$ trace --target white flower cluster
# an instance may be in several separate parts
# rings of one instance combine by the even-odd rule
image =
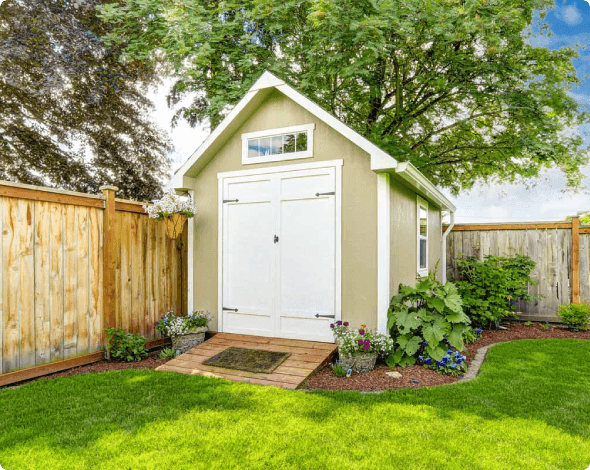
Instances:
[[[162,199],[154,201],[152,205],[144,205],[143,207],[148,213],[150,217],[160,219],[164,217],[169,217],[177,213],[192,217],[197,211],[191,198],[176,195],[172,189],[166,192]]]
[[[168,335],[171,336],[175,336],[185,334],[189,329],[187,324],[185,320],[181,317],[176,317],[170,321],[167,325]]]

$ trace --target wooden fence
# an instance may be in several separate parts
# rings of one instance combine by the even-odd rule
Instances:
[[[557,312],[559,305],[570,303],[590,303],[590,227],[580,227],[578,218],[573,218],[571,222],[516,224],[501,224],[455,225],[447,240],[447,278],[452,279],[456,271],[456,259],[466,256],[479,256],[482,260],[485,255],[507,256],[517,254],[529,256],[537,265],[531,276],[540,284],[528,288],[531,294],[543,296],[539,301],[517,302],[516,309],[522,319],[538,321],[560,321]]]
[[[103,196],[96,196],[18,184],[0,182],[0,386],[74,366],[99,360],[103,355],[104,327],[115,326],[145,335],[154,345],[163,341],[157,339],[154,323],[167,309],[186,313],[186,229],[183,238],[172,240],[166,236],[163,224],[149,218],[140,203],[115,199],[115,188],[105,187]]]

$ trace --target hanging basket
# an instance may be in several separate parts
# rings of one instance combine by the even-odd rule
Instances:
[[[178,213],[163,219],[165,226],[166,232],[169,238],[176,239],[183,231],[185,222],[187,221],[187,216]]]

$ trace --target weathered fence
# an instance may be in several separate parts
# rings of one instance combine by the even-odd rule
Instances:
[[[115,188],[107,188],[102,196],[96,196],[18,184],[0,182],[0,386],[66,368],[98,360],[103,354],[105,327],[114,326],[141,333],[149,339],[157,338],[153,323],[167,310],[186,312],[185,239],[172,240],[165,235],[163,224],[149,218],[139,203],[115,199]]]
[[[519,301],[515,307],[522,319],[544,321],[560,321],[557,312],[559,305],[570,303],[590,303],[590,227],[580,227],[578,218],[573,218],[572,222],[560,222],[548,223],[455,225],[447,240],[447,278],[452,279],[456,271],[456,260],[464,256],[479,256],[482,260],[485,255],[507,256],[517,254],[529,256],[537,265],[531,277],[540,283],[536,286],[529,286],[529,293],[542,296],[541,300],[526,302]]]

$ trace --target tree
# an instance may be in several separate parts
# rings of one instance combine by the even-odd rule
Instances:
[[[537,176],[543,167],[559,166],[574,188],[581,182],[579,167],[589,161],[580,136],[568,131],[590,121],[588,114],[566,93],[579,82],[572,62],[578,52],[568,47],[555,50],[532,46],[529,40],[536,10],[543,14],[552,4],[552,0],[284,0],[280,2],[273,0],[121,0],[101,7],[102,17],[114,27],[106,40],[124,48],[124,60],[140,60],[172,65],[177,79],[168,98],[173,104],[190,95],[195,99],[179,111],[175,119],[187,119],[192,125],[208,120],[213,128],[265,69],[275,72],[399,160],[410,160],[434,181],[455,191],[472,186],[477,181],[510,181]]]
[[[157,78],[151,68],[134,63],[119,62],[120,48],[107,48],[99,37],[109,32],[108,26],[96,17],[96,0],[6,0],[0,8],[0,179],[94,193],[104,184],[116,184],[121,190],[121,196],[144,201],[160,195],[162,182],[168,173],[170,144],[167,136],[151,122],[149,115],[152,104],[144,95],[145,85]]]

